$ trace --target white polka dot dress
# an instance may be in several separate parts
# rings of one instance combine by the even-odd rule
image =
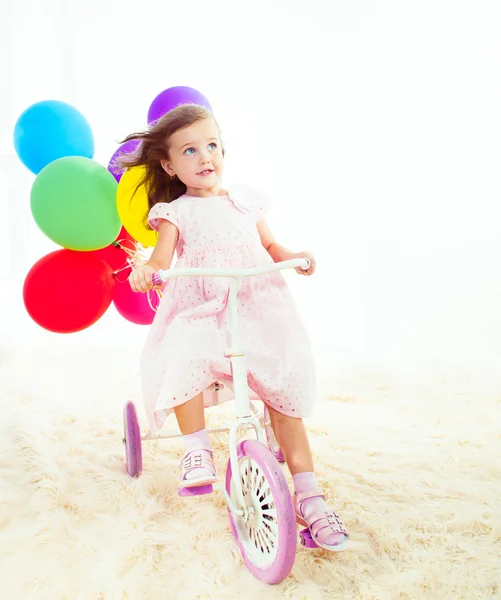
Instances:
[[[224,353],[230,346],[230,327],[228,309],[229,280],[225,278],[203,277],[178,277],[166,281],[159,307],[147,339],[141,362],[142,381],[146,412],[153,432],[161,428],[166,417],[175,407],[189,400],[217,381],[223,382],[231,377],[231,363]],[[311,415],[315,396],[315,375],[310,343],[291,294],[281,273],[271,273],[264,276],[244,278],[238,296],[238,312],[242,346],[246,355],[249,387],[263,401],[285,415],[301,418]],[[161,219],[170,220],[178,229],[177,261],[173,268],[204,267],[247,268],[272,264],[272,259],[262,245],[256,225],[270,207],[267,197],[244,186],[233,186],[227,195],[207,198],[197,198],[185,195],[170,203],[158,203],[150,210],[149,223],[156,230]],[[205,406],[211,405],[213,394],[204,394]]]

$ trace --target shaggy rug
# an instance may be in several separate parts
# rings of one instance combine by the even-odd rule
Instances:
[[[351,548],[340,555],[298,547],[295,565],[289,577],[279,586],[268,586],[254,579],[244,566],[230,531],[226,509],[220,495],[183,499],[176,494],[179,461],[183,451],[181,440],[148,442],[143,446],[144,474],[135,481],[126,476],[122,440],[122,408],[125,400],[135,401],[143,428],[145,423],[140,396],[137,352],[109,344],[83,344],[75,338],[41,335],[29,346],[21,341],[0,346],[0,394],[3,412],[0,421],[0,589],[7,600],[133,600],[250,598],[374,600],[411,599],[456,600],[501,598],[501,373],[493,367],[465,369],[429,366],[410,372],[396,366],[382,367],[360,363],[339,365],[308,424],[320,482],[351,533]],[[218,472],[223,475],[227,458],[225,433],[215,438]],[[211,409],[210,425],[219,425],[232,416],[231,404]]]

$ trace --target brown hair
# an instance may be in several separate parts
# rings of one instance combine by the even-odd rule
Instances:
[[[200,106],[193,104],[183,104],[166,113],[150,126],[146,131],[132,134],[127,136],[122,143],[138,139],[140,143],[134,152],[120,156],[117,162],[119,169],[141,166],[145,166],[145,174],[137,187],[145,185],[148,197],[148,212],[158,202],[171,202],[186,193],[186,186],[176,175],[172,178],[166,173],[161,165],[161,160],[168,159],[169,145],[169,138],[177,131],[207,118],[214,118],[211,112]]]

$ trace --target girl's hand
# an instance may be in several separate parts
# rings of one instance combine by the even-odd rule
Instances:
[[[133,269],[129,277],[129,282],[131,287],[134,292],[146,292],[153,288],[152,276],[155,271],[150,265],[146,264],[144,265],[140,265]]]
[[[305,270],[299,267],[294,270],[301,275],[308,276],[312,275],[316,270],[316,261],[313,255],[307,251],[296,253],[292,258],[307,258],[310,262],[310,266],[308,270]]]

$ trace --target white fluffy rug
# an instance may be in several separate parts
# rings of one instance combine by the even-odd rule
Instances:
[[[0,388],[2,408],[0,423],[0,590],[6,599],[136,600],[248,598],[252,600],[278,598],[318,600],[328,598],[367,600],[413,599],[454,600],[501,598],[501,374],[492,367],[467,371],[431,367],[414,373],[359,364],[339,368],[314,418],[308,422],[320,481],[351,533],[351,549],[339,555],[299,548],[291,576],[279,586],[268,586],[255,580],[243,565],[230,532],[226,508],[218,495],[189,499],[178,498],[176,491],[181,441],[150,442],[144,446],[144,475],[137,481],[125,475],[122,442],[122,405],[130,399],[136,402],[144,426],[136,353],[108,344],[82,345],[76,337],[39,336],[34,344],[5,342],[0,349]],[[219,471],[223,475],[226,458],[223,434],[216,441]],[[213,409],[209,416],[213,425],[231,414],[231,405]]]

